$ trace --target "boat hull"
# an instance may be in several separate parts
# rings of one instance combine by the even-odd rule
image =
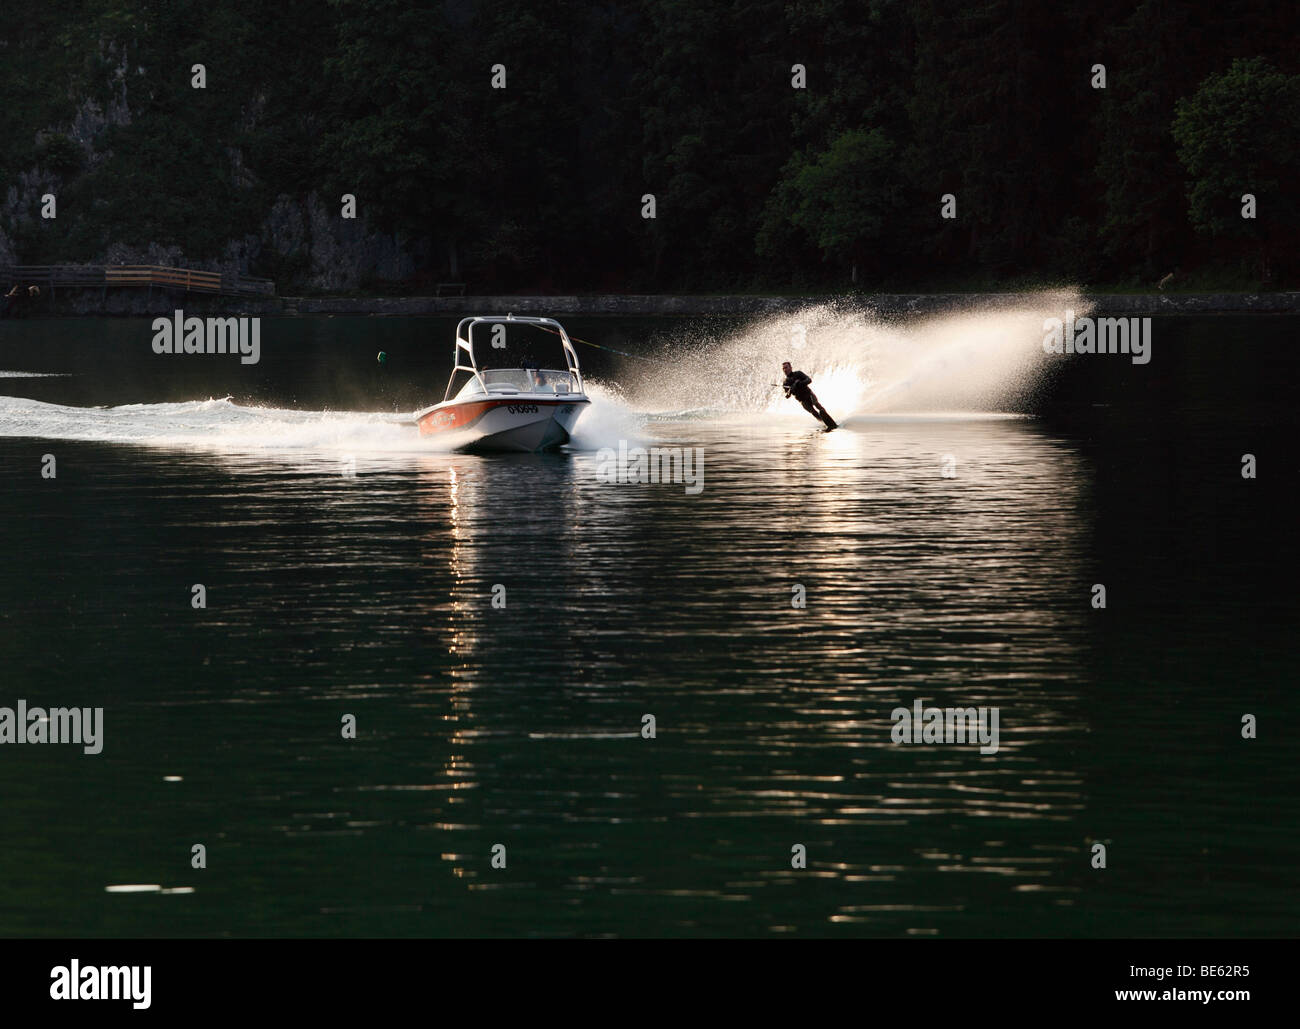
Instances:
[[[569,442],[573,428],[590,401],[583,395],[539,397],[532,395],[445,402],[417,412],[416,419],[421,435],[445,439],[458,449],[531,452],[554,448]]]

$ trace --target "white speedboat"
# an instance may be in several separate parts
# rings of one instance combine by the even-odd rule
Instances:
[[[415,413],[421,435],[442,437],[457,448],[532,452],[562,445],[570,440],[572,429],[588,403],[577,355],[564,328],[552,318],[508,316],[474,316],[460,320],[456,332],[454,367],[442,402]],[[540,368],[526,362],[522,366],[481,368],[475,358],[475,327],[529,325],[558,335],[566,366],[564,370]],[[489,354],[500,344],[495,338]]]

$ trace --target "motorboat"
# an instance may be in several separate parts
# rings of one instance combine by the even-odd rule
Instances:
[[[575,349],[564,327],[553,318],[507,316],[471,316],[461,320],[456,331],[454,366],[442,401],[414,413],[421,435],[441,437],[456,448],[534,452],[559,446],[569,441],[574,426],[589,403]],[[496,326],[529,326],[557,335],[565,364],[565,369],[542,368],[527,360],[512,367],[481,367],[475,356],[476,331],[494,336],[486,353],[492,354],[504,347],[505,329]]]

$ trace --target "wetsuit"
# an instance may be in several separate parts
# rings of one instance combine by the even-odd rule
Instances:
[[[816,396],[810,389],[811,377],[799,370],[792,370],[785,378],[783,385],[787,396],[793,395],[807,411],[823,422],[829,428],[837,428],[836,423],[820,404]]]

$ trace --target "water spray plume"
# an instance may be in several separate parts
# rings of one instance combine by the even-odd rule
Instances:
[[[904,321],[828,304],[756,321],[718,338],[695,336],[670,341],[654,354],[671,366],[650,372],[629,368],[622,377],[629,402],[642,410],[666,414],[732,415],[781,414],[806,418],[799,406],[772,388],[785,360],[814,377],[813,388],[824,406],[842,422],[852,415],[934,412],[997,412],[1010,410],[1050,371],[1052,358],[1042,350],[1043,322],[1071,308],[1083,315],[1090,307],[1075,291],[1039,294],[1032,304],[993,310],[980,309]]]

